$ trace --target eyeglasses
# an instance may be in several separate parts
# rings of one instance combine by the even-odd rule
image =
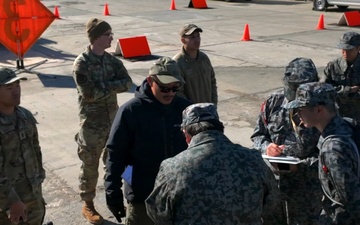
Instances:
[[[157,84],[160,89],[161,92],[164,93],[169,93],[170,91],[175,92],[179,91],[180,87],[181,86],[175,87],[171,87],[173,88],[166,87],[160,84],[157,80],[153,79],[153,81]]]
[[[104,36],[113,37],[114,33],[110,32],[112,33],[105,33],[101,35]]]
[[[186,38],[193,39],[201,38],[199,32],[198,34],[194,34],[195,32],[193,34],[189,35],[185,35],[182,37]]]

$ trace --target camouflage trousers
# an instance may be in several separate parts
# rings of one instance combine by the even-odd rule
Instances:
[[[311,166],[302,165],[298,165],[296,172],[281,173],[278,180],[282,198],[281,204],[271,213],[263,217],[264,225],[319,225],[319,218],[321,210],[321,206],[322,192],[320,182],[318,178],[318,173],[317,162]]]
[[[80,196],[83,201],[92,201],[95,197],[96,187],[99,175],[99,161],[102,154],[102,160],[105,167],[107,152],[105,147],[109,132],[110,127],[108,127],[104,129],[97,129],[83,128],[79,133],[75,135],[75,139],[78,144],[78,156],[82,162],[80,169],[79,180],[80,184],[79,186],[80,192]]]
[[[126,216],[126,220],[125,225],[155,225],[151,218],[147,215],[147,213],[145,203],[129,203],[127,207]]]
[[[45,214],[45,203],[41,195],[39,198],[35,200],[28,201],[24,201],[25,206],[26,204],[27,210],[26,208],[27,214],[27,221],[25,222],[21,222],[17,225],[41,225],[43,222]],[[8,215],[6,212],[0,211],[0,224],[3,225],[16,225],[8,219]]]

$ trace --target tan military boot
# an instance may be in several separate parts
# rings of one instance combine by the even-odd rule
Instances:
[[[82,214],[90,223],[98,225],[102,224],[104,220],[103,219],[103,218],[96,210],[92,201],[85,201],[85,202],[82,208]]]

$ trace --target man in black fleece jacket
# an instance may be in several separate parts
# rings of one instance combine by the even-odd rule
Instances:
[[[178,67],[175,61],[167,57],[159,59],[150,69],[149,75],[135,91],[135,97],[124,104],[120,107],[114,120],[112,126],[107,144],[108,154],[106,165],[105,185],[107,206],[119,222],[121,222],[121,218],[126,216],[126,224],[131,225],[142,225],[155,224],[147,215],[144,201],[151,192],[154,186],[155,179],[159,169],[160,164],[163,160],[174,156],[187,148],[186,141],[177,124],[181,124],[182,120],[182,112],[191,102],[175,95],[184,82],[180,75]],[[126,211],[124,206],[122,189],[122,179],[124,179],[124,192],[128,205]]]

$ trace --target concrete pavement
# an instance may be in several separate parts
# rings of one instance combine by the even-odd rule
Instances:
[[[269,93],[282,86],[281,81],[285,65],[296,57],[305,57],[312,58],[321,73],[327,62],[341,54],[336,46],[341,34],[347,31],[359,31],[355,28],[334,25],[340,17],[342,12],[335,9],[324,13],[326,30],[315,30],[321,12],[312,12],[312,2],[289,0],[254,0],[250,2],[241,0],[230,2],[207,0],[209,9],[199,9],[187,8],[188,0],[176,0],[176,10],[169,10],[171,1],[159,0],[136,1],[130,0],[107,0],[111,16],[102,16],[105,2],[92,0],[85,1],[43,0],[43,4],[52,11],[58,5],[61,18],[52,24],[25,56],[25,67],[44,60],[48,61],[32,69],[40,74],[21,73],[29,79],[22,83],[22,105],[32,111],[37,119],[47,178],[44,185],[44,194],[48,204],[46,220],[51,220],[56,224],[88,224],[80,215],[81,205],[77,192],[80,161],[77,157],[74,135],[79,130],[77,114],[77,94],[71,71],[73,61],[83,50],[88,43],[85,33],[84,23],[91,17],[98,17],[106,20],[112,25],[115,38],[146,35],[153,55],[172,56],[180,50],[180,41],[178,32],[184,23],[195,23],[203,29],[202,38],[202,50],[208,54],[216,71],[219,91],[219,101],[218,108],[221,119],[226,126],[226,133],[232,140],[245,146],[251,146],[250,138],[261,103]],[[133,61],[122,59],[135,84],[139,84],[145,77],[153,61]],[[105,204],[103,186],[100,178],[96,207],[107,220],[106,224],[116,224]],[[0,45],[0,65],[13,66],[16,56]],[[252,41],[246,42],[240,41],[245,23],[249,25]],[[118,95],[120,105],[133,96],[132,91]],[[109,51],[115,51],[115,41]]]

